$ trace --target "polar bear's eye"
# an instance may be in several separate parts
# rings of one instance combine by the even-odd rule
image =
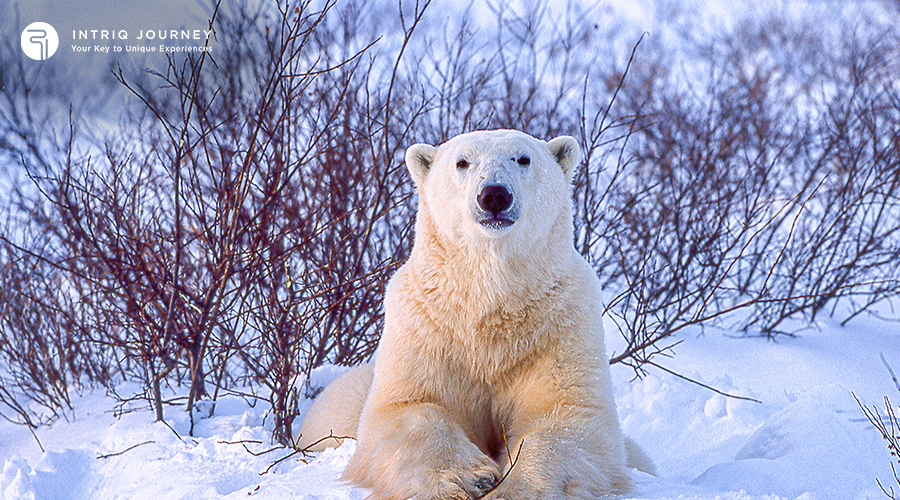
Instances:
[[[467,160],[463,159],[459,159],[456,164],[456,168],[460,170],[464,170],[468,168],[470,164]]]
[[[530,163],[530,158],[526,155],[522,155],[524,156],[521,156],[516,160],[519,165],[524,166],[528,166]]]

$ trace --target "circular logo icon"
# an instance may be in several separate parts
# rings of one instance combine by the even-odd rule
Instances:
[[[43,22],[34,22],[27,26],[23,32],[21,38],[21,44],[23,52],[30,58],[36,60],[45,60],[52,56],[57,50],[59,43],[58,34],[52,26]]]

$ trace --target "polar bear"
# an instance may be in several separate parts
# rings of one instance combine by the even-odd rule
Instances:
[[[615,410],[601,324],[600,283],[593,269],[574,248],[570,182],[581,157],[577,141],[565,135],[546,142],[514,130],[477,131],[458,136],[437,147],[417,143],[406,150],[406,163],[419,195],[414,241],[409,260],[392,276],[384,296],[385,327],[373,364],[355,368],[327,387],[301,424],[301,447],[328,435],[357,437],[357,447],[344,474],[349,481],[370,490],[374,499],[596,499],[623,493],[630,488],[625,446]],[[338,443],[332,439],[319,442],[319,447]]]

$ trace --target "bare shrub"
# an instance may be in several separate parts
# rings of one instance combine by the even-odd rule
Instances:
[[[900,277],[896,263],[900,257],[900,209],[896,201],[900,193],[900,126],[900,96],[888,62],[898,56],[895,35],[879,41],[850,38],[829,79],[835,90],[821,106],[820,118],[810,132],[813,140],[802,146],[800,164],[788,177],[795,179],[801,192],[811,200],[799,208],[793,238],[787,244],[787,257],[775,268],[776,278],[768,291],[773,297],[792,297],[790,301],[770,302],[759,308],[748,324],[773,335],[779,324],[788,318],[801,315],[810,320],[843,298],[852,310],[844,321],[866,311],[882,300],[896,296],[900,288]]]
[[[638,368],[671,347],[671,335],[688,326],[716,324],[716,319],[742,308],[742,329],[770,336],[787,333],[779,328],[788,317],[812,320],[827,306],[854,297],[852,316],[897,293],[897,235],[897,177],[896,134],[896,85],[884,79],[893,49],[867,38],[846,36],[842,51],[827,54],[831,59],[815,69],[793,64],[787,54],[828,44],[795,33],[793,25],[772,22],[744,25],[742,35],[707,49],[708,78],[703,85],[684,85],[664,72],[638,65],[626,85],[638,85],[638,92],[625,88],[621,102],[637,118],[625,154],[625,170],[616,170],[608,201],[615,213],[601,226],[612,247],[603,269],[615,285],[621,278],[627,287],[610,306],[628,344],[625,350],[612,358]]]

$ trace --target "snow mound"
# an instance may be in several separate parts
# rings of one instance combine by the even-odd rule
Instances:
[[[822,390],[806,394],[776,413],[754,432],[736,454],[734,460],[712,466],[690,483],[718,491],[732,491],[738,489],[753,494],[773,493],[789,498],[799,498],[808,492],[817,492],[813,498],[838,500],[856,498],[874,481],[871,472],[877,469],[876,455],[859,446],[871,431],[861,422],[851,420],[844,408],[855,403],[847,390],[836,385]]]

